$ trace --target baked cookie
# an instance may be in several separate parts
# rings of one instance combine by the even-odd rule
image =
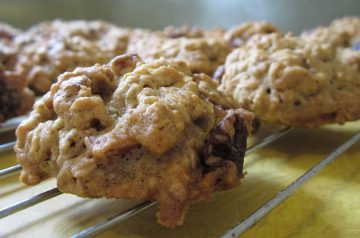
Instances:
[[[13,40],[16,35],[20,33],[20,31],[4,23],[0,23],[0,123],[12,117],[24,114],[31,109],[34,99],[33,93],[26,87],[26,80],[24,76],[18,73],[15,64],[17,57],[17,51],[13,45]]]
[[[196,27],[192,27],[188,25],[185,25],[177,27],[175,26],[168,26],[164,28],[163,33],[166,37],[171,38],[177,38],[181,37],[192,38],[200,38],[205,36],[204,30],[200,28]]]
[[[327,44],[331,47],[340,47],[345,48],[350,47],[356,48],[357,46],[360,50],[360,17],[343,17],[345,18],[335,19],[328,27],[322,26],[318,27],[309,31],[304,31],[301,35],[302,38],[310,42],[316,42],[322,44]]]
[[[216,68],[224,63],[226,57],[230,50],[226,43],[222,38],[214,37],[197,37],[191,38],[182,36],[175,38],[171,38],[161,32],[152,32],[141,30],[134,30],[131,35],[127,51],[128,54],[137,54],[146,61],[151,61],[162,57],[168,59],[173,59],[185,61],[189,66],[193,73],[204,73],[210,75],[212,75]]]
[[[44,22],[34,26],[18,37],[15,42],[21,53],[21,57],[19,57],[19,67],[27,77],[28,83],[30,88],[40,95],[46,93],[59,74],[73,69],[78,66],[90,66],[96,63],[105,63],[117,55],[124,53],[127,47],[128,35],[128,30],[119,28],[111,24],[101,21],[71,21],[53,20],[55,21]]]
[[[354,40],[360,40],[360,18],[356,16],[351,16],[353,17],[346,17],[334,20],[331,24],[329,28],[336,29],[339,31],[343,31],[348,33],[353,39]]]
[[[279,31],[275,26],[268,22],[260,21],[249,21],[236,26],[234,26],[228,30],[224,33],[224,38],[232,48],[236,48],[244,44],[253,36],[259,34],[268,34],[276,32],[280,32]]]
[[[227,57],[225,65],[225,72],[222,78],[220,89],[232,97],[244,107],[254,112],[261,120],[273,123],[278,123],[298,127],[317,127],[327,123],[342,123],[360,118],[360,106],[358,102],[360,98],[360,52],[349,49],[335,49],[323,44],[310,43],[292,35],[284,35],[277,33],[266,35],[258,35],[244,46],[235,50]]]
[[[192,38],[215,37],[217,37],[222,38],[224,35],[226,31],[224,28],[214,28],[209,30],[205,30],[198,27],[194,27],[187,25],[177,27],[175,26],[169,26],[165,27],[162,33],[167,37],[170,38],[177,38],[181,37]]]
[[[239,179],[243,177],[243,159],[246,148],[246,139],[254,124],[254,114],[242,109],[232,109],[233,103],[216,89],[218,85],[204,74],[193,74],[184,62],[161,59],[145,64],[135,55],[120,55],[104,66],[99,64],[88,68],[78,68],[74,71],[65,73],[59,76],[57,83],[53,84],[50,91],[37,102],[29,118],[19,126],[16,133],[18,138],[15,148],[19,162],[22,166],[21,179],[25,184],[34,185],[50,176],[55,176],[60,190],[67,193],[72,193],[84,197],[93,197],[122,198],[140,200],[157,200],[159,204],[158,220],[163,225],[172,227],[182,223],[190,202],[203,199],[212,192],[232,188],[239,184]]]

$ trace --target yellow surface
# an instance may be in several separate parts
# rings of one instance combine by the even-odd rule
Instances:
[[[247,216],[319,161],[336,147],[352,136],[360,127],[360,122],[349,123],[345,126],[331,126],[315,130],[308,130],[296,129],[281,139],[258,152],[246,158],[245,169],[247,173],[241,185],[234,190],[215,194],[212,199],[191,206],[184,225],[174,229],[168,229],[156,224],[155,219],[155,209],[151,209],[103,233],[97,237],[167,237],[218,237]],[[306,183],[288,199],[270,213],[242,236],[247,238],[258,237],[360,237],[360,142],[354,146],[312,179]],[[62,195],[46,202],[0,220],[0,237],[67,237],[78,232],[87,227],[94,224],[131,206],[133,202],[118,200],[98,200],[82,199],[72,195]],[[28,187],[19,183],[16,175],[0,180],[0,200],[1,208],[53,187],[56,183],[52,179],[34,187]],[[15,164],[14,153],[0,154],[0,169]]]

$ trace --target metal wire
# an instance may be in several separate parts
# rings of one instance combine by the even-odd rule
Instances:
[[[360,131],[355,136],[340,146],[324,159],[299,178],[252,214],[238,225],[226,233],[222,238],[228,238],[237,236],[241,234],[253,225],[275,207],[288,197],[299,187],[306,181],[312,177],[317,173],[360,139]],[[106,220],[88,228],[71,237],[75,238],[91,237],[107,229],[116,224],[118,224],[147,209],[156,205],[158,202],[143,202],[127,210],[107,219]],[[61,194],[61,192],[56,188],[50,190],[0,210],[0,218],[3,218],[32,206]],[[258,143],[248,148],[246,153],[247,155],[260,149],[283,136],[292,130],[292,128],[286,127],[264,138]],[[21,169],[21,165],[17,165],[10,168],[0,171],[0,178],[13,173]]]
[[[252,226],[259,220],[263,217],[287,198],[300,187],[304,183],[315,175],[333,161],[341,154],[348,149],[358,141],[360,140],[360,131],[350,139],[341,145],[332,152],[321,161],[310,169],[304,174],[267,202],[248,217],[239,224],[230,230],[225,233],[221,238],[231,238],[239,236]]]
[[[263,139],[258,143],[247,150],[247,154],[253,153],[254,152],[260,149],[274,141],[292,130],[290,129],[292,128],[286,127],[268,136]],[[0,170],[0,178],[3,178],[21,170],[21,166],[19,165],[15,165],[15,166],[2,170]],[[16,211],[20,211],[25,209],[28,207],[26,202],[23,204],[24,208],[20,207],[22,206],[22,202],[21,202],[11,206],[15,206],[19,208],[14,212],[10,214],[12,214],[16,212]],[[34,205],[45,200],[38,200],[35,195],[35,197],[30,199],[34,199]],[[3,212],[4,209],[0,211],[0,215],[2,211]],[[50,192],[51,190],[47,191]]]
[[[284,128],[279,130],[264,138],[258,143],[248,148],[246,152],[246,155],[253,153],[264,147],[272,142],[276,140],[293,130],[294,129],[290,127],[286,127]]]
[[[156,205],[157,204],[156,200],[155,202],[143,202],[119,214],[109,218],[104,221],[99,223],[84,230],[79,233],[72,236],[72,238],[79,238],[92,237],[98,234],[116,224],[118,224],[134,216],[139,213]]]
[[[0,134],[3,133],[13,130],[15,130],[24,119],[26,119],[26,116],[22,116],[14,118],[13,118],[0,125]]]
[[[79,233],[71,237],[76,238],[91,237],[109,228],[114,225],[118,224],[128,219],[134,215],[140,213],[140,212],[157,204],[157,202],[151,203],[142,203],[130,209],[125,212],[120,213],[110,218]],[[288,133],[293,129],[289,127],[286,127],[264,138],[256,144],[248,148],[246,152],[247,155],[252,153],[264,147],[274,141],[278,139]]]
[[[40,194],[34,196],[28,199],[22,201],[13,205],[7,207],[1,210],[0,211],[0,219],[4,218],[10,215],[23,210],[27,208],[54,197],[59,195],[62,193],[56,188],[49,190]]]
[[[0,153],[3,152],[11,150],[15,146],[16,142],[14,141],[11,142],[3,144],[0,145]]]
[[[16,165],[2,170],[0,170],[0,179],[15,173],[21,170],[21,166],[20,165]]]

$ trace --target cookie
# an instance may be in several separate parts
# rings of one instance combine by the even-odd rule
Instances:
[[[166,37],[171,38],[177,38],[181,37],[192,38],[200,38],[205,36],[205,33],[203,29],[196,27],[192,27],[188,25],[185,25],[177,27],[175,26],[168,26],[164,28],[163,33]]]
[[[190,69],[184,62],[161,59],[146,63],[135,55],[121,55],[104,65],[97,64],[87,68],[78,68],[74,71],[62,74],[44,97],[37,102],[29,118],[19,126],[16,132],[18,139],[15,148],[19,162],[22,166],[21,179],[25,184],[34,185],[50,176],[57,176],[57,185],[62,192],[71,193],[84,197],[93,197],[122,198],[140,200],[155,200],[159,201],[158,221],[163,225],[172,227],[182,223],[190,202],[206,198],[210,193],[235,187],[243,176],[243,159],[246,148],[246,139],[255,124],[254,114],[242,109],[233,109],[234,103],[217,90],[217,83],[204,74],[192,74]]]
[[[26,80],[24,76],[18,73],[15,65],[18,55],[17,51],[13,44],[13,40],[20,32],[20,31],[4,23],[0,23],[0,123],[10,118],[20,115],[24,114],[31,109],[34,100],[34,96],[32,92],[26,87]]]
[[[32,27],[23,34],[16,38],[16,44],[21,52],[19,59],[19,67],[27,77],[29,87],[39,95],[46,93],[59,74],[73,69],[78,66],[90,66],[96,63],[105,63],[117,55],[124,53],[127,46],[128,34],[128,30],[119,28],[114,25],[101,21],[71,21],[53,20],[55,21],[44,22]]]
[[[184,26],[177,26],[179,27],[173,26],[169,26],[165,27],[163,31],[161,33],[165,35],[165,37],[172,38],[186,37],[187,38],[196,38],[211,37],[215,37],[222,38],[224,35],[226,30],[223,28],[215,28],[208,30],[207,30],[197,27],[186,25],[182,25]]]
[[[220,88],[224,92],[231,96],[244,107],[254,112],[263,121],[298,127],[316,127],[329,123],[342,123],[360,118],[360,107],[358,103],[360,96],[360,83],[359,79],[360,65],[360,52],[352,50],[351,48],[337,49],[325,44],[319,44],[307,41],[289,34],[285,35],[277,33],[266,35],[259,35],[255,37],[244,46],[235,50],[227,57]]]
[[[321,26],[311,30],[304,31],[301,35],[302,38],[310,42],[315,42],[321,44],[326,44],[333,48],[339,47],[346,48],[350,47],[356,48],[360,41],[360,17],[345,17],[338,19],[334,20],[329,26]]]
[[[227,30],[224,34],[224,38],[232,48],[236,48],[246,43],[252,36],[260,34],[268,34],[276,32],[280,32],[277,27],[268,22],[262,21],[249,21],[236,26],[234,26]]]
[[[181,60],[186,62],[189,66],[192,72],[197,73],[204,73],[210,75],[212,75],[216,68],[224,63],[226,56],[230,51],[230,49],[222,38],[216,37],[194,37],[194,38],[183,36],[175,38],[171,38],[160,32],[152,32],[141,30],[135,30],[131,35],[127,51],[128,54],[137,54],[146,61],[150,61],[161,58]]]

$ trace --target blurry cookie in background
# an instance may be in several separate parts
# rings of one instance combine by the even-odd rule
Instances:
[[[19,73],[16,67],[16,63],[18,56],[18,52],[14,44],[14,39],[21,31],[7,24],[0,22],[0,123],[10,118],[24,114],[31,109],[34,99],[33,93],[28,89],[25,76]]]
[[[311,30],[307,30],[302,33],[300,37],[310,42],[316,42],[322,44],[326,44],[332,47],[352,48],[360,51],[360,18],[354,16],[352,17],[346,17],[337,19],[331,22],[329,26],[320,26]]]
[[[276,32],[280,32],[278,28],[272,24],[268,22],[262,21],[248,21],[250,22],[245,22],[241,24],[234,26],[227,30],[224,34],[224,38],[232,48],[236,48],[246,43],[249,39],[255,35],[264,35]]]
[[[127,47],[128,35],[128,30],[103,21],[92,21],[78,20],[72,21],[54,20],[40,23],[32,27],[16,38],[15,44],[21,53],[18,63],[18,67],[26,77],[30,88],[35,91],[36,94],[41,95],[45,93],[49,90],[52,83],[56,81],[57,76],[63,72],[75,69],[75,67],[86,66],[90,66],[96,63],[105,63],[117,55],[124,53]]]
[[[336,49],[324,44],[307,41],[289,34],[285,35],[278,33],[255,36],[245,45],[234,50],[227,58],[224,67],[224,74],[221,80],[220,89],[225,93],[232,96],[239,104],[253,112],[262,120],[266,122],[298,127],[316,127],[329,123],[340,123],[360,119],[360,107],[359,103],[360,97],[360,52],[350,48]]]
[[[127,53],[132,54],[137,54],[146,61],[151,61],[162,57],[166,59],[173,59],[185,61],[188,65],[193,73],[204,73],[210,75],[212,75],[216,68],[224,63],[227,55],[230,51],[230,49],[227,44],[222,38],[214,37],[202,37],[200,33],[194,33],[195,35],[191,32],[179,33],[180,36],[174,38],[169,35],[162,32],[154,32],[138,29],[133,31],[128,46]]]

